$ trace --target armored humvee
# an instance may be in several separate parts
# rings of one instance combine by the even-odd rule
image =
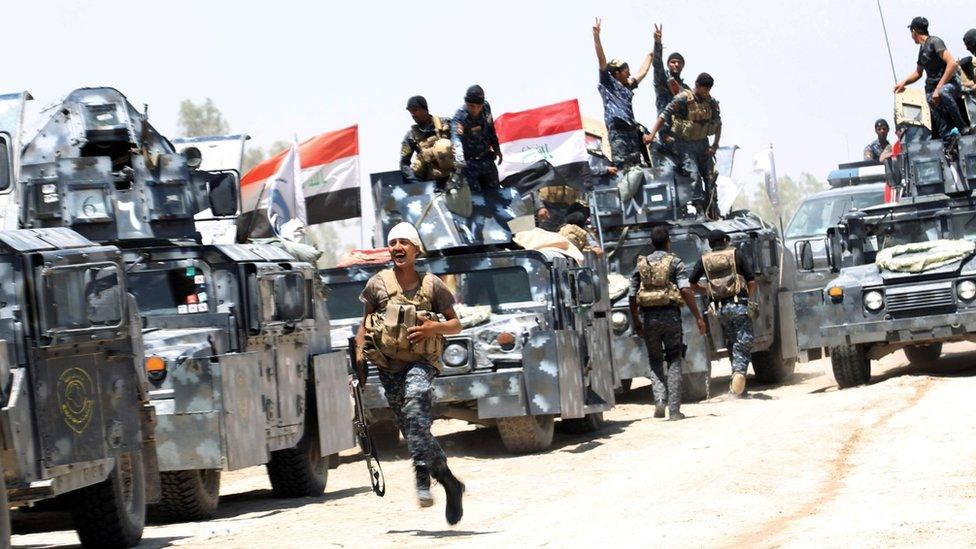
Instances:
[[[944,141],[930,139],[926,121],[916,114],[925,98],[899,97],[896,106],[896,126],[901,134],[901,153],[886,162],[887,182],[894,190],[897,201],[851,212],[827,232],[826,245],[830,265],[837,277],[825,287],[795,294],[794,301],[798,316],[798,342],[801,349],[827,348],[838,385],[842,388],[868,383],[871,375],[869,362],[901,349],[912,364],[937,360],[945,342],[976,339],[976,260],[973,256],[976,213],[973,203],[973,190],[976,186],[976,136],[968,135]],[[810,258],[811,244],[803,244],[798,254]]]
[[[110,88],[85,88],[70,93],[61,103],[47,111],[50,117],[24,149],[18,190],[21,195],[20,224],[30,228],[69,227],[96,241],[116,244],[123,251],[126,281],[138,304],[149,396],[157,414],[157,445],[162,497],[154,512],[166,520],[206,518],[216,512],[221,472],[265,463],[275,496],[292,497],[321,494],[326,486],[328,456],[353,446],[345,358],[341,352],[330,353],[328,316],[319,298],[323,289],[311,265],[297,260],[283,250],[269,245],[224,243],[202,244],[195,217],[225,218],[238,214],[238,172],[244,135],[184,142],[181,151],[154,129],[120,92]]]
[[[25,506],[58,496],[66,499],[83,547],[134,546],[141,540],[147,503],[159,497],[154,443],[154,417],[144,373],[138,315],[134,304],[128,297],[121,252],[114,246],[99,246],[67,228],[0,229],[0,398],[0,462],[4,466],[0,482],[0,547],[10,547],[9,506]],[[0,195],[6,202],[14,191],[22,110],[27,93],[0,95]]]
[[[497,228],[483,238],[496,238],[495,246],[477,245],[469,238],[480,233],[468,229],[469,220],[451,214],[431,182],[405,183],[398,171],[373,175],[380,208],[380,225],[384,230],[403,219],[417,225],[428,256],[417,265],[441,277],[456,295],[463,331],[448,338],[443,354],[444,372],[434,380],[435,414],[498,427],[504,447],[514,453],[538,451],[550,446],[556,417],[570,430],[585,431],[597,429],[602,413],[614,405],[608,319],[609,302],[595,270],[557,252],[515,249]],[[352,334],[362,319],[363,309],[357,298],[369,277],[386,265],[361,265],[320,271],[329,289],[328,308],[339,333],[332,336],[336,344]],[[375,418],[392,420],[378,377],[370,375],[364,394],[366,404]]]
[[[634,272],[637,257],[651,252],[650,233],[654,226],[667,225],[671,235],[672,251],[682,258],[689,272],[704,252],[708,252],[707,235],[711,230],[720,229],[728,234],[733,244],[752,258],[756,276],[757,292],[753,299],[759,304],[759,314],[754,320],[753,369],[761,382],[781,382],[792,374],[795,364],[794,353],[788,350],[789,341],[783,339],[781,325],[789,325],[792,334],[792,318],[784,318],[780,313],[780,253],[782,248],[778,231],[755,215],[745,211],[733,212],[722,219],[709,220],[688,205],[693,202],[691,180],[671,163],[655,155],[655,166],[641,168],[634,187],[633,197],[623,200],[616,184],[622,176],[596,185],[590,206],[611,273],[629,280]],[[705,315],[709,325],[707,336],[700,335],[690,311],[682,307],[683,334],[686,351],[684,369],[683,399],[693,401],[709,398],[709,383],[712,361],[728,356],[719,323],[714,315]],[[644,340],[632,332],[627,292],[620,292],[614,301],[611,322],[616,337],[613,346],[616,379],[627,387],[631,378],[651,376]],[[718,154],[727,156],[719,164],[726,173],[731,171],[733,149],[722,149]],[[698,304],[705,313],[704,301]]]

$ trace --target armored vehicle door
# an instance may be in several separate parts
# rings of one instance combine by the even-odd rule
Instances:
[[[128,340],[126,287],[123,270],[116,250],[105,248],[91,248],[74,251],[63,250],[39,253],[31,272],[32,295],[38,305],[31,325],[36,346],[30,350],[29,364],[42,463],[47,468],[108,457],[114,453],[138,448],[141,440],[139,403],[135,396],[139,393],[142,376],[135,364],[132,347],[118,344]]]
[[[22,124],[25,105],[26,101],[33,98],[26,91],[8,94],[0,94],[0,178],[0,229],[15,229],[18,225],[18,207],[19,201],[16,195],[16,183],[19,172]]]
[[[739,245],[740,250],[751,259],[757,285],[755,294],[752,299],[759,307],[758,316],[753,319],[753,326],[755,339],[754,350],[764,350],[772,344],[777,331],[776,326],[779,279],[779,248],[777,238],[771,233],[750,233],[748,238]]]

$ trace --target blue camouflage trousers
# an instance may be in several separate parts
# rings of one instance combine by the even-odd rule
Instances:
[[[644,146],[640,132],[635,128],[623,123],[611,124],[608,130],[608,134],[613,165],[622,170],[641,164],[642,154],[642,150]]]
[[[641,310],[645,344],[647,348],[651,372],[652,394],[656,405],[663,405],[666,401],[671,412],[677,412],[680,407],[682,388],[682,359],[684,352],[681,313],[679,308],[675,306],[647,307]],[[667,363],[667,372],[664,366],[665,359]]]
[[[433,391],[432,383],[437,373],[433,367],[423,362],[415,362],[407,365],[400,371],[378,370],[380,380],[385,392],[386,398],[396,418],[399,429],[406,439],[418,480],[418,484],[422,481],[429,485],[429,476],[439,477],[441,473],[447,470],[446,456],[431,432]]]
[[[941,138],[947,137],[952,129],[957,128],[961,133],[967,127],[958,103],[960,92],[960,85],[957,79],[952,79],[940,88],[940,101],[937,103],[933,101],[932,96],[937,82],[931,83],[927,80],[925,89],[926,93],[926,99],[931,109],[933,130]]]
[[[739,303],[730,302],[718,307],[717,312],[725,340],[726,349],[729,349],[732,372],[746,374],[748,366],[751,361],[751,349],[754,339],[752,320],[749,318],[747,305],[744,301]]]

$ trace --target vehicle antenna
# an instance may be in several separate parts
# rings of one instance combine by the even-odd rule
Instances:
[[[897,85],[898,81],[897,74],[894,67],[893,58],[890,47],[890,41],[889,41],[880,0],[876,0],[879,12],[879,16],[881,20],[885,41],[888,53],[894,81]]]

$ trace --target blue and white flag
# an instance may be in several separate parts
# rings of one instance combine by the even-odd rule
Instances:
[[[307,217],[297,139],[283,158],[272,180],[268,200],[268,220],[276,235],[284,240],[297,241],[301,239],[302,232],[307,223]]]

